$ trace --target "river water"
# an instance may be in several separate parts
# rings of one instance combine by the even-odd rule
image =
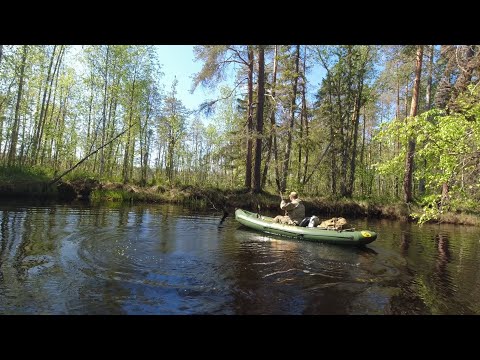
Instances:
[[[480,229],[475,227],[444,225],[418,225],[395,221],[364,219],[348,219],[357,230],[368,229],[378,232],[377,240],[363,248],[315,243],[265,235],[246,228],[235,221],[233,214],[220,224],[222,214],[205,211],[201,212],[173,205],[142,205],[111,208],[80,205],[35,205],[9,202],[0,204],[0,314],[321,314],[480,314]]]

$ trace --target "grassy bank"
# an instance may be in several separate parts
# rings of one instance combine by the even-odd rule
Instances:
[[[51,174],[40,168],[12,167],[0,167],[0,198],[56,198],[58,194],[56,187],[48,187],[47,185],[51,178]]]
[[[166,187],[158,185],[147,187],[142,187],[130,184],[112,183],[100,183],[93,179],[70,179],[52,186],[47,186],[53,175],[41,169],[35,168],[7,167],[0,167],[0,198],[14,198],[72,200],[80,198],[95,204],[148,203],[171,203],[198,208],[209,209],[231,213],[237,208],[255,211],[267,211],[271,213],[283,213],[279,208],[280,200],[278,194],[263,193],[259,194],[253,194],[243,189],[229,190],[214,188],[203,188],[192,186]],[[354,200],[302,196],[306,209],[307,215],[316,215],[322,218],[337,217],[356,217],[385,218],[404,221],[413,221],[412,213],[420,214],[423,209],[419,206],[408,207],[401,202]],[[465,212],[442,214],[433,222],[480,226],[480,217],[476,214],[469,214]]]
[[[233,213],[236,207],[254,211],[267,211],[275,213],[284,213],[279,209],[280,199],[278,194],[263,193],[259,194],[253,194],[244,190],[227,190],[215,188],[202,188],[191,186],[168,188],[160,186],[146,187],[137,187],[132,185],[112,184],[103,184],[101,188],[93,191],[91,195],[91,201],[96,203],[101,202],[131,202],[172,203]],[[401,202],[394,203],[344,199],[333,199],[318,197],[312,197],[304,196],[303,198],[307,215],[316,215],[323,218],[336,217],[356,217],[381,218],[405,221],[414,221],[410,214],[414,213],[421,213],[423,209],[419,206],[408,206]],[[445,213],[440,216],[438,220],[432,222],[480,226],[480,217],[474,214],[456,213]]]

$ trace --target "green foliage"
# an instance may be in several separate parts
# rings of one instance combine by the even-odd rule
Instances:
[[[197,112],[184,108],[175,83],[163,90],[162,75],[155,47],[140,45],[104,45],[82,46],[44,45],[4,45],[0,68],[0,162],[7,163],[10,147],[14,148],[18,167],[0,168],[0,180],[5,184],[31,183],[24,189],[42,192],[42,184],[67,169],[129,127],[124,135],[93,155],[67,176],[65,180],[91,179],[138,184],[214,186],[220,189],[240,189],[244,185],[246,150],[246,74],[249,49],[255,49],[255,45],[228,45],[196,46],[194,52],[202,67],[193,82],[193,87],[200,85],[215,89],[232,72],[235,76],[233,87],[222,87],[219,98],[208,102],[215,105],[214,117],[207,123]],[[287,187],[296,189],[307,195],[320,194],[335,200],[342,196],[340,188],[348,188],[356,199],[385,204],[397,201],[402,194],[406,147],[409,137],[416,140],[414,179],[416,200],[425,210],[415,210],[421,222],[445,216],[445,210],[477,213],[480,200],[480,97],[478,84],[458,94],[458,87],[451,83],[452,95],[446,109],[429,111],[414,118],[405,118],[411,99],[411,89],[415,63],[415,46],[382,46],[350,45],[300,46],[299,69],[296,69],[297,45],[277,46],[275,89],[273,86],[273,47],[266,47],[266,94],[262,165],[266,162],[270,134],[276,134],[278,154],[270,154],[265,188],[277,193],[275,167],[284,165],[289,134],[292,140],[287,173],[277,175],[288,180]],[[447,65],[452,66],[451,82],[464,75],[468,68],[463,52],[456,52],[456,61],[441,61],[435,49],[430,103],[435,96],[435,90]],[[116,202],[139,199],[144,196],[127,192],[98,194],[93,196]],[[425,103],[429,62],[425,61],[422,76],[419,111],[426,109]],[[316,103],[311,103],[307,92],[306,110],[302,108],[303,88],[317,92]],[[439,199],[444,182],[449,186],[449,195],[440,210]],[[18,127],[18,143],[11,147],[13,126]],[[320,66],[323,79],[308,71],[312,66]],[[478,82],[478,65],[472,71],[471,83]],[[20,74],[25,61],[22,93],[19,95]],[[472,65],[477,64],[479,47],[475,45]],[[425,193],[418,191],[420,181],[425,182]],[[297,81],[297,94],[293,100],[293,88]],[[25,48],[27,52],[26,60],[21,60]],[[16,100],[20,99],[17,118]],[[294,126],[290,130],[293,109]],[[306,183],[304,174],[312,175]],[[254,91],[253,102],[255,108],[257,101]],[[269,123],[274,114],[275,126]],[[254,56],[254,73],[258,61]],[[324,158],[322,154],[331,142]]]
[[[456,111],[448,113],[435,109],[431,110],[405,122],[394,121],[383,125],[378,134],[377,140],[387,144],[392,144],[395,139],[399,139],[405,149],[408,137],[414,138],[418,146],[415,158],[416,164],[422,159],[426,161],[426,166],[416,171],[415,177],[417,181],[421,178],[425,179],[426,194],[418,200],[423,205],[423,214],[413,214],[417,220],[422,223],[436,218],[447,209],[438,207],[443,183],[447,183],[449,187],[449,197],[448,206],[451,211],[455,211],[461,207],[465,209],[472,209],[477,208],[469,200],[480,200],[480,186],[478,179],[480,172],[479,164],[480,124],[480,117],[479,90],[471,85],[467,91],[459,96],[454,104]],[[400,174],[405,157],[403,152],[394,157],[375,165],[381,174]],[[470,204],[465,207],[461,204]]]
[[[121,190],[100,190],[98,189],[91,192],[90,197],[90,201],[94,203],[101,202],[122,202],[130,198],[128,192]]]
[[[52,175],[52,171],[38,166],[33,167],[23,166],[0,166],[0,182],[8,182],[13,183],[17,182],[34,181],[48,181]]]
[[[433,220],[437,220],[444,210],[440,210],[438,204],[440,203],[441,195],[435,194],[431,194],[433,195],[428,195],[423,197],[422,202],[422,212],[413,212],[410,214],[412,218],[417,220],[419,224],[422,224]]]
[[[97,178],[97,174],[87,169],[82,168],[78,168],[64,176],[63,180],[71,181],[89,179],[95,179]]]

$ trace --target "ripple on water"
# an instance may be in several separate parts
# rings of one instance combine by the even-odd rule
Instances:
[[[361,313],[456,314],[480,313],[477,300],[480,295],[477,279],[480,248],[477,229],[458,227],[416,227],[395,222],[371,222],[371,228],[380,234],[378,240],[362,249],[294,240],[247,230],[230,217],[220,224],[221,215],[197,214],[180,207],[138,206],[111,209],[95,207],[41,206],[0,208],[1,233],[0,262],[0,312],[47,313],[71,313],[240,314]]]

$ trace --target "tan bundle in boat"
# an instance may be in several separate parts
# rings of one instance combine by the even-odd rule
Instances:
[[[347,222],[345,218],[341,217],[335,217],[328,220],[323,221],[320,225],[316,226],[319,228],[326,229],[331,229],[340,230],[347,227]]]

